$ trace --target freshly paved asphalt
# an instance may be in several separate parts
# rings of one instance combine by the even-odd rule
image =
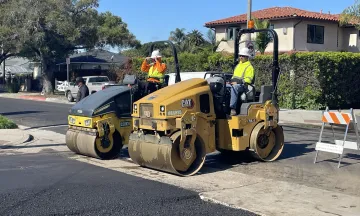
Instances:
[[[0,215],[238,215],[256,215],[245,211],[228,208],[223,206],[202,201],[195,192],[182,189],[169,185],[151,181],[99,167],[43,152],[35,155],[0,156],[0,198],[1,202],[0,209]],[[65,134],[66,127],[61,125],[66,125],[67,113],[71,105],[67,105],[54,103],[0,98],[0,114],[5,116],[24,126],[33,127],[45,127],[45,129]]]

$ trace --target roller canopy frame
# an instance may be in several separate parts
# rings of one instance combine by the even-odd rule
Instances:
[[[154,49],[155,44],[162,43],[168,44],[171,47],[174,59],[175,67],[176,76],[175,79],[175,83],[181,82],[180,72],[180,68],[179,66],[177,53],[176,48],[172,42],[168,40],[164,40],[166,41],[158,41],[152,42],[152,43],[150,47],[150,55],[149,55],[150,57]]]
[[[271,29],[257,29],[251,28],[253,29],[240,29],[234,41],[234,62],[233,69],[238,64],[239,52],[239,46],[241,37],[243,34],[260,33],[267,32],[271,34],[273,38],[273,54],[272,75],[272,101],[275,105],[276,104],[278,103],[277,94],[277,84],[279,76],[280,71],[278,59],[278,36],[275,30]]]

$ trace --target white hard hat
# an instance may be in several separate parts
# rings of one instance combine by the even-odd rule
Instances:
[[[246,48],[242,48],[239,53],[240,56],[245,56],[250,57],[251,56],[250,51],[249,49],[245,47]]]
[[[154,58],[161,57],[161,54],[159,50],[157,49],[158,50],[154,50],[151,55],[151,58]]]

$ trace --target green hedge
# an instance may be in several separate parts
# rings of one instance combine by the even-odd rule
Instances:
[[[358,108],[360,104],[360,66],[360,54],[356,53],[340,52],[297,52],[299,53],[281,54],[279,58],[281,73],[278,85],[280,94],[279,99],[281,108],[300,109],[324,109],[327,105],[331,108],[339,108],[346,109],[351,107]],[[198,54],[182,53],[178,56],[181,72],[198,71],[213,71],[220,70],[226,72],[231,72],[232,68],[233,56],[216,53],[211,54],[203,52]],[[252,62],[256,73],[255,84],[258,90],[261,85],[266,84],[271,84],[271,73],[272,55],[258,55]],[[132,62],[132,68],[139,72],[143,59],[135,58]],[[168,72],[174,72],[174,62],[173,58],[166,58],[162,60],[168,64]],[[140,73],[144,76],[146,74]]]

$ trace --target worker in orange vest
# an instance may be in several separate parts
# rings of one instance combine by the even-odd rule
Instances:
[[[148,93],[148,90],[152,90],[151,91],[155,90],[155,85],[158,85],[158,88],[161,88],[164,82],[164,76],[167,68],[166,64],[161,62],[161,54],[159,50],[154,50],[152,53],[151,57],[146,57],[143,62],[141,66],[141,71],[144,72],[148,73],[148,77],[147,81],[145,85],[145,92]],[[151,63],[149,64],[148,62],[150,59]]]

